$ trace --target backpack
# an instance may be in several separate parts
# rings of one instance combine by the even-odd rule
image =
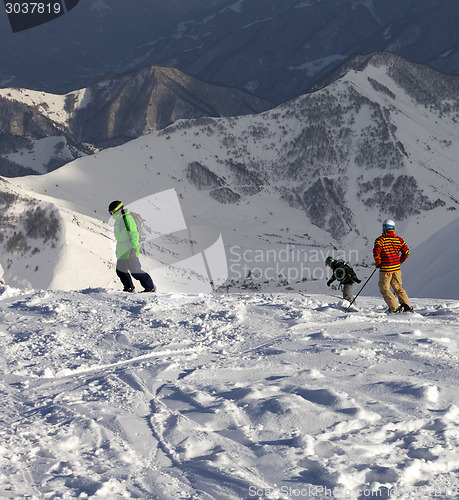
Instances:
[[[348,276],[349,273],[350,275],[350,267],[345,261],[341,260],[335,262],[338,264],[335,269],[334,267],[333,273],[336,279],[341,282],[345,280]]]
[[[139,243],[140,243],[146,240],[147,231],[146,228],[146,222],[141,215],[135,212],[130,211],[129,214],[123,214],[123,220],[125,221],[126,229],[129,232],[126,222],[125,215],[129,215],[134,219],[139,235]]]
[[[136,224],[137,230],[139,234],[139,242],[141,242],[145,241],[147,232],[146,229],[146,222],[141,215],[135,212],[130,212],[130,214],[133,218]]]

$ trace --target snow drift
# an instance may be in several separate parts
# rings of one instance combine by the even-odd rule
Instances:
[[[346,314],[341,303],[323,295],[285,294],[162,294],[147,297],[98,288],[71,292],[22,290],[0,287],[0,387],[2,398],[0,437],[0,498],[185,499],[214,500],[320,498],[420,500],[430,498],[455,498],[458,493],[459,397],[457,391],[459,302],[417,299],[415,312],[386,317],[381,299],[362,298],[362,309]]]

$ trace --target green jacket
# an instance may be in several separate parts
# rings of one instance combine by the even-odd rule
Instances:
[[[116,254],[117,259],[129,259],[131,256],[131,249],[136,249],[135,255],[138,256],[140,247],[139,242],[139,233],[135,221],[127,209],[124,209],[124,214],[121,213],[114,215],[115,223],[114,230],[114,234],[117,241]]]

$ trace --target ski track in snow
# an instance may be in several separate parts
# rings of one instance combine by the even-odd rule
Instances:
[[[75,292],[20,290],[3,286],[0,290],[0,388],[3,401],[0,432],[0,498],[191,499],[310,498],[390,499],[459,498],[459,396],[457,392],[459,301],[415,300],[416,313],[385,316],[382,299],[365,297],[360,303],[366,309],[345,314],[345,303],[326,295],[284,294],[245,294],[211,295],[159,294],[155,296],[126,295],[113,290],[91,289]]]

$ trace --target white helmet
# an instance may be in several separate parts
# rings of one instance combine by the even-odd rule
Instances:
[[[382,227],[383,231],[389,230],[390,229],[395,230],[395,223],[394,221],[390,219],[386,219],[383,223]]]

